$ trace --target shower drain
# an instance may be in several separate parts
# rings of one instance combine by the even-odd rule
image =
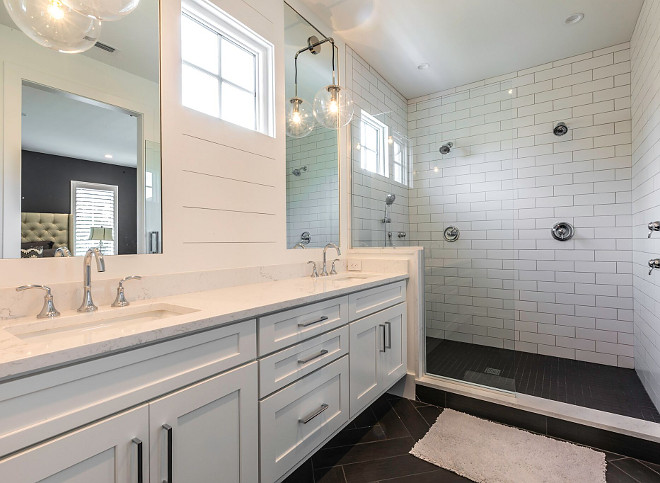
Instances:
[[[484,373],[494,375],[499,377],[502,371],[502,370],[488,367],[484,371]]]

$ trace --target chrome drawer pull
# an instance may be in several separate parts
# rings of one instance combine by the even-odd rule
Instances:
[[[308,423],[326,410],[330,406],[327,404],[322,404],[321,407],[304,417],[300,419],[299,418],[299,423],[306,424]]]
[[[391,349],[392,347],[392,326],[391,322],[385,322],[386,327],[387,325],[389,343],[384,346],[388,349]]]
[[[300,364],[305,364],[324,355],[328,354],[329,350],[323,349],[317,353],[306,358],[298,360],[299,365]]]
[[[301,323],[298,324],[298,327],[306,327],[328,320],[328,318],[327,316],[323,316],[318,319],[312,321]]]
[[[386,342],[386,326],[382,324],[379,324],[379,328],[380,326],[383,330],[382,334],[383,338],[383,345],[381,350],[380,348],[380,352],[386,352],[387,347]]]

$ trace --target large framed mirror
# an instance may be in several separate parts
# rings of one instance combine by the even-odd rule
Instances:
[[[43,258],[84,255],[88,249],[97,247],[106,255],[162,253],[162,240],[160,124],[159,0],[141,0],[133,11],[111,21],[101,21],[86,52],[66,53],[39,44],[19,18],[4,5],[0,5],[0,58],[3,68],[0,78],[0,105],[4,106],[0,132],[2,172],[2,215],[0,252],[3,258]],[[60,1],[41,12],[53,26],[78,14]],[[29,0],[12,0],[7,4],[16,6]]]
[[[331,242],[339,245],[339,131],[318,124],[304,137],[286,136],[286,186],[287,248],[313,248],[322,247]],[[297,52],[317,40],[326,37],[290,6],[284,2],[285,35],[286,93],[287,104],[295,95],[295,67],[294,60]],[[313,51],[307,51],[299,55],[297,76],[298,86],[298,97],[312,103],[318,90],[329,84],[332,78],[332,44],[326,43]],[[336,59],[338,50],[334,46]]]

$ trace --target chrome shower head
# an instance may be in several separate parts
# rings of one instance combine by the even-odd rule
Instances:
[[[445,154],[447,154],[451,152],[451,148],[453,147],[453,143],[451,142],[449,142],[443,145],[439,148],[439,152],[444,155]]]
[[[560,122],[554,127],[553,132],[556,136],[562,136],[568,133],[568,129],[567,125],[563,122]]]
[[[388,194],[385,199],[386,205],[391,206],[394,202],[396,198],[397,197],[393,194]]]

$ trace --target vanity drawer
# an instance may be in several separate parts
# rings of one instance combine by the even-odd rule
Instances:
[[[299,381],[272,395],[260,402],[260,432],[261,482],[275,482],[294,466],[307,457],[348,421],[349,404],[348,393],[348,357],[344,356],[321,369],[306,376]]]
[[[347,325],[273,354],[259,361],[260,394],[262,398],[321,367],[326,364],[348,353],[349,341],[349,329]]]
[[[348,323],[348,297],[344,296],[269,315],[259,318],[258,327],[259,355],[265,355],[305,340]]]
[[[406,299],[406,280],[355,293],[349,295],[349,320],[352,321],[372,314],[405,301]]]
[[[252,319],[115,354],[3,383],[0,388],[0,456],[15,451],[115,413],[246,363],[256,358],[256,321]]]

